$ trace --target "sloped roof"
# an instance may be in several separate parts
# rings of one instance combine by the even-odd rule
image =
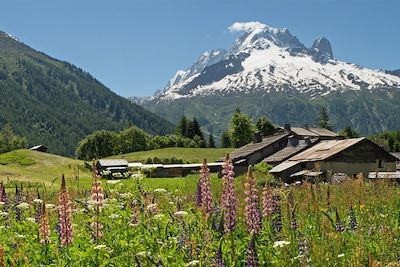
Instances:
[[[233,151],[230,155],[231,160],[235,161],[239,159],[245,158],[245,157],[254,153],[278,141],[289,136],[288,132],[285,131],[283,132],[272,135],[271,136],[263,137],[261,142],[257,143],[250,143],[237,149]]]
[[[300,161],[298,162],[311,161],[324,160],[360,142],[366,138],[363,137],[361,138],[348,139],[340,140],[334,140],[322,141],[314,146],[300,153],[289,159],[291,161]]]
[[[400,162],[400,152],[392,152],[394,153],[390,153],[395,157],[398,158]]]
[[[318,140],[316,139],[310,139],[311,143],[312,144],[307,144],[305,140],[299,140],[299,144],[295,146],[288,145],[288,146],[264,159],[263,161],[268,162],[280,162],[285,160],[297,154],[311,146],[315,144]]]
[[[42,147],[46,149],[47,149],[47,147],[43,145],[36,145],[38,146],[34,146],[30,148],[30,150],[34,150],[38,149]]]
[[[291,129],[290,130],[295,134],[299,136],[305,136],[314,137],[318,137],[320,136],[316,133],[312,132],[309,130],[305,128],[299,127],[291,127]]]
[[[324,128],[310,127],[306,128],[300,127],[291,127],[291,131],[295,134],[299,136],[319,137],[338,137],[340,136],[336,133],[332,131],[328,130]]]
[[[300,162],[294,161],[285,161],[272,168],[269,172],[272,173],[279,173],[283,171],[293,167],[299,164],[300,164]]]
[[[128,166],[128,161],[125,159],[101,159],[97,162],[103,167],[111,167],[124,166]]]
[[[337,137],[340,135],[334,132],[324,128],[319,128],[311,127],[309,128],[308,129],[308,130],[314,133],[315,133],[320,136],[333,137]]]

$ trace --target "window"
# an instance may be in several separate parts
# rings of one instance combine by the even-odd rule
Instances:
[[[378,160],[378,168],[384,168],[384,160]]]

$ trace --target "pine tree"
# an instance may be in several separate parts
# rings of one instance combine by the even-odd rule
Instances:
[[[322,107],[318,120],[318,125],[322,128],[329,129],[327,130],[332,130],[332,126],[331,125],[329,116],[325,108],[326,107]]]
[[[181,119],[178,123],[176,127],[175,132],[178,135],[180,135],[184,137],[187,137],[187,134],[188,122],[187,118],[183,115]]]
[[[221,136],[221,146],[222,148],[226,148],[231,147],[231,143],[230,136],[228,132],[229,131],[224,131]]]
[[[210,148],[214,148],[216,147],[215,142],[213,136],[213,135],[211,132],[209,136],[208,147]]]

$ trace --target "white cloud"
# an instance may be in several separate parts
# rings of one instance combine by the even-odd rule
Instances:
[[[268,26],[264,24],[259,22],[254,22],[254,21],[252,22],[236,22],[231,25],[228,29],[232,32],[248,31],[252,31],[258,29],[267,27]]]

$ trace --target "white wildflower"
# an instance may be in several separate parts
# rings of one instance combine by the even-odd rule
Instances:
[[[105,245],[98,245],[94,247],[94,250],[106,250],[107,248],[107,246]]]
[[[19,205],[15,206],[20,209],[29,209],[29,204],[25,202],[20,203]]]
[[[26,221],[34,223],[36,222],[35,218],[29,217],[28,218],[27,216]]]
[[[178,211],[173,214],[176,216],[184,216],[188,214],[186,211]]]
[[[107,183],[108,184],[114,185],[120,183],[120,180],[108,180]]]
[[[46,204],[45,207],[46,205],[46,209],[54,209],[55,207],[55,205],[53,204]]]
[[[157,208],[157,204],[153,203],[155,204],[150,204],[145,208],[149,210],[156,209]]]
[[[41,199],[34,199],[33,202],[37,204],[42,204],[43,202],[43,200]]]
[[[8,212],[1,211],[0,214],[0,216],[4,216],[4,217],[8,216]]]
[[[120,196],[121,198],[126,199],[131,197],[132,195],[132,194],[128,192],[126,193],[121,193]]]
[[[336,257],[340,258],[345,256],[345,254],[340,254]]]
[[[120,218],[120,215],[115,213],[112,214],[108,217],[111,219],[115,219]]]
[[[275,241],[273,246],[274,248],[278,247],[282,247],[291,243],[287,241]]]
[[[194,260],[186,264],[186,266],[195,266],[199,265],[200,261],[199,263],[199,260]]]
[[[3,205],[5,205],[5,202],[0,202],[1,207]]]
[[[166,189],[162,188],[158,188],[153,191],[156,193],[165,193],[168,191]]]
[[[164,215],[162,214],[156,214],[153,218],[156,220],[160,220],[164,218]]]

